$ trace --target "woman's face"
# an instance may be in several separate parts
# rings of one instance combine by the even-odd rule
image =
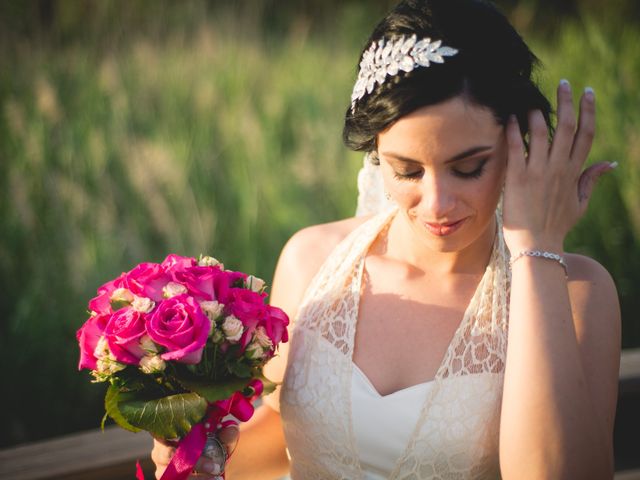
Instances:
[[[433,250],[445,252],[461,251],[485,234],[494,235],[487,229],[494,228],[493,217],[501,193],[506,167],[507,149],[503,126],[498,123],[490,110],[476,105],[459,96],[436,105],[423,107],[402,118],[378,136],[378,151],[385,187],[392,200],[397,203],[418,239]]]

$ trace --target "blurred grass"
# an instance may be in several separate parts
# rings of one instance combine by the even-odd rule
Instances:
[[[155,11],[138,30],[134,21],[120,25],[113,7],[102,16],[112,22],[90,26],[74,36],[72,12],[64,15],[52,32],[15,39],[0,46],[0,287],[0,346],[3,374],[0,447],[99,425],[103,387],[89,384],[88,374],[76,372],[77,350],[74,333],[86,318],[85,305],[100,284],[144,260],[160,261],[169,251],[194,256],[205,252],[223,259],[228,267],[252,272],[270,280],[279,251],[288,237],[301,227],[352,215],[356,201],[355,177],[362,157],[346,150],[340,140],[343,113],[348,105],[359,47],[380,11],[349,2],[319,28],[302,15],[272,32],[261,23],[261,11],[205,10],[193,2],[167,11]],[[527,36],[548,68],[542,80],[550,93],[559,78],[569,78],[576,89],[591,84],[598,96],[598,138],[591,160],[618,160],[620,169],[600,184],[588,214],[569,237],[568,248],[589,254],[605,265],[617,281],[623,306],[625,346],[639,346],[640,274],[640,120],[637,109],[640,104],[640,29],[636,26],[609,29],[592,20],[567,25],[552,41]]]

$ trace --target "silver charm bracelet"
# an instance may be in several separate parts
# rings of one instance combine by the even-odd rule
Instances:
[[[568,279],[568,268],[563,256],[558,254],[546,251],[534,250],[525,250],[520,252],[516,256],[512,257],[509,263],[511,267],[516,261],[525,256],[548,259],[553,260],[559,263],[563,268],[565,272],[565,275]]]

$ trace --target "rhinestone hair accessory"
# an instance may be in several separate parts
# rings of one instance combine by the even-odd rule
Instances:
[[[354,87],[351,98],[351,113],[355,112],[356,102],[373,91],[376,85],[382,85],[388,76],[395,76],[401,71],[410,72],[417,67],[429,67],[431,63],[444,63],[444,57],[457,55],[458,49],[441,45],[441,40],[432,41],[429,37],[418,41],[415,34],[409,37],[402,36],[387,42],[382,38],[372,43],[369,49],[363,53],[357,80]]]

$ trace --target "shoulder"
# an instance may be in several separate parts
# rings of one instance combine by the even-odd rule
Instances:
[[[270,303],[280,308],[286,312],[290,319],[295,319],[300,304],[310,282],[334,248],[355,229],[366,221],[370,217],[357,217],[339,221],[304,228],[293,235],[284,246],[279,258],[274,276],[270,297]],[[289,343],[279,345],[279,354],[272,359],[264,368],[264,374],[273,381],[279,382],[283,380],[288,359]],[[275,410],[279,412],[279,390],[264,398],[265,403]]]
[[[280,300],[287,304],[283,308],[290,315],[294,315],[297,305],[310,282],[334,248],[354,230],[371,217],[353,217],[348,219],[307,227],[295,233],[287,242],[283,248],[279,258],[274,276],[272,298],[274,305]]]
[[[614,345],[619,346],[621,333],[620,316],[620,310],[616,286],[609,272],[598,262],[586,256],[574,254],[566,254],[566,260],[569,274],[568,287],[571,304],[578,341],[585,340],[589,337],[593,337],[594,343],[597,339],[598,343],[607,342],[611,347]]]
[[[600,263],[586,256],[575,254],[565,254],[569,274],[568,285],[572,306],[581,310],[589,309],[590,317],[612,318],[619,317],[619,306],[617,290],[614,282],[610,274]]]

